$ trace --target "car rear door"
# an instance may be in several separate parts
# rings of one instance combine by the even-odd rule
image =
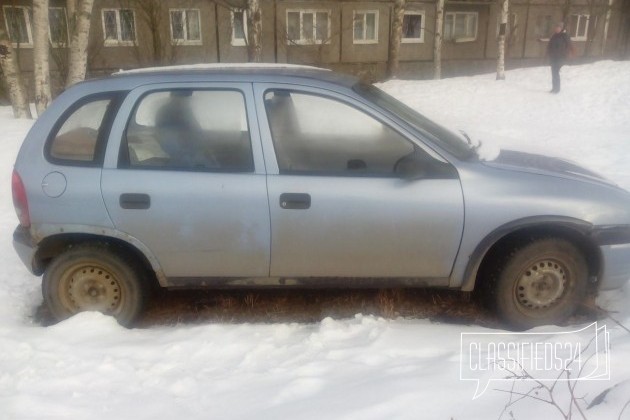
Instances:
[[[136,89],[128,95],[113,126],[102,177],[102,189],[105,203],[116,229],[141,241],[158,261],[164,274],[172,285],[190,283],[190,278],[197,278],[200,285],[206,277],[256,277],[269,275],[270,231],[265,171],[254,108],[251,84],[197,83],[193,86],[181,84],[156,84]]]
[[[255,92],[267,169],[271,224],[271,275],[282,277],[389,277],[422,279],[428,284],[447,284],[461,240],[464,218],[463,196],[457,172],[448,162],[422,144],[412,140],[410,135],[391,121],[348,96],[322,89],[280,84],[255,84]],[[397,177],[393,168],[407,156],[420,156],[426,163],[426,173],[415,180]]]

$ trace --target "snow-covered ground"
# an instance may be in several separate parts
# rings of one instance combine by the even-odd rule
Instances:
[[[11,235],[17,220],[11,204],[10,177],[16,152],[31,122],[12,118],[10,108],[0,108],[0,284],[0,419],[206,419],[210,418],[319,419],[499,419],[510,396],[496,389],[510,389],[510,382],[491,382],[487,391],[474,401],[475,383],[460,380],[460,333],[496,332],[479,327],[435,323],[421,319],[388,320],[357,314],[353,319],[327,319],[315,324],[238,324],[184,325],[127,330],[102,314],[85,313],[46,329],[31,320],[35,309],[41,303],[40,280],[29,275],[11,248]],[[507,71],[507,81],[494,81],[494,74],[434,81],[390,81],[380,86],[430,117],[483,141],[486,148],[510,148],[565,157],[587,166],[630,190],[630,62],[603,62],[562,68],[563,90],[559,95],[549,95],[550,73],[546,67]],[[630,418],[630,406],[621,413],[630,396],[630,333],[611,321],[603,321],[610,332],[610,380],[577,382],[574,394],[586,397],[579,405],[588,419]],[[502,418],[556,418],[564,418],[552,406],[533,399],[525,399],[507,408]],[[601,296],[598,303],[611,311],[622,324],[630,328],[630,286]],[[561,385],[555,396],[564,410],[568,411],[566,386]],[[590,409],[585,408],[600,392],[612,387],[601,403]],[[540,327],[537,332],[557,332],[562,328]],[[512,341],[522,343],[526,338],[510,335]],[[551,342],[562,337],[558,334],[546,339]],[[535,386],[529,381],[522,390]],[[582,418],[573,407],[574,418]]]

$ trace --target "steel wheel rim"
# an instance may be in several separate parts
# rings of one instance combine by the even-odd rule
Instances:
[[[96,264],[80,264],[72,267],[65,272],[60,284],[62,301],[63,305],[73,313],[84,311],[97,311],[109,314],[117,314],[120,310],[122,299],[121,288],[120,283],[117,278],[112,272]]]
[[[529,266],[520,276],[515,286],[515,297],[520,307],[526,311],[531,311],[538,312],[553,307],[566,293],[569,274],[564,264],[554,259],[546,259],[537,261]]]

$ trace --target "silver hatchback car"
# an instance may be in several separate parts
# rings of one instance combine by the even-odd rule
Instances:
[[[60,320],[87,309],[114,315],[122,325],[130,325],[142,309],[151,282],[167,288],[260,286],[303,287],[442,287],[469,291],[481,289],[507,324],[518,329],[560,322],[572,314],[590,288],[608,289],[621,287],[630,277],[630,194],[591,172],[566,161],[506,150],[494,161],[482,161],[465,138],[438,125],[369,84],[326,70],[296,66],[242,66],[227,67],[167,68],[128,72],[76,85],[60,95],[32,127],[18,155],[13,176],[13,198],[20,223],[14,234],[14,247],[24,263],[35,275],[43,275],[43,296],[53,315]]]

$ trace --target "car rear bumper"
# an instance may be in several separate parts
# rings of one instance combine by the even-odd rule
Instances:
[[[29,229],[19,225],[15,230],[13,236],[13,245],[19,257],[31,273],[38,275],[40,274],[34,264],[37,251],[37,246],[33,240]]]

